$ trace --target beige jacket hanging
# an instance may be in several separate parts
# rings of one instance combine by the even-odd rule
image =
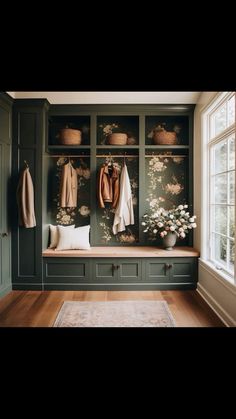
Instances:
[[[19,214],[19,225],[27,228],[31,228],[36,226],[36,222],[34,208],[34,189],[32,179],[28,168],[25,168],[20,177],[17,189],[17,199]]]
[[[127,225],[134,224],[134,216],[132,199],[131,188],[128,172],[126,164],[125,164],[122,169],[120,183],[120,193],[119,202],[115,214],[113,225],[113,233],[116,234],[119,232],[124,231]]]
[[[77,205],[77,173],[70,162],[63,166],[62,170],[60,188],[60,207],[76,207]]]

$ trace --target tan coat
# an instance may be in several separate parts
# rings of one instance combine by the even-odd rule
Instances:
[[[27,228],[31,228],[36,226],[36,222],[34,208],[34,191],[32,179],[28,168],[25,168],[20,177],[17,189],[17,199],[19,215],[19,225]]]
[[[98,197],[99,205],[101,208],[105,208],[105,203],[112,203],[112,208],[116,208],[119,198],[119,177],[118,170],[113,166],[112,165],[110,170],[108,164],[105,164],[101,166],[99,174],[98,183]]]
[[[63,166],[62,170],[60,188],[60,207],[76,207],[77,205],[77,173],[76,171],[73,167],[70,162]]]

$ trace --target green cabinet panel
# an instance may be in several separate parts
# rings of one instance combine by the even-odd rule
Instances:
[[[19,129],[18,144],[25,147],[32,147],[32,145],[36,145],[38,133],[37,128],[38,123],[37,118],[37,113],[33,112],[21,111],[23,112],[19,112]]]
[[[0,296],[4,295],[11,290],[11,226],[10,217],[11,201],[10,203],[11,195],[11,114],[12,102],[7,95],[0,93]]]
[[[146,262],[146,277],[147,281],[154,282],[163,282],[167,281],[169,277],[169,273],[166,267],[166,263],[163,262],[163,260],[155,260],[151,259],[147,261]]]
[[[69,258],[71,259],[65,258],[45,258],[44,261],[44,280],[43,280],[45,284],[56,283],[61,283],[68,284],[72,283],[89,282],[90,278],[90,266],[89,259],[85,259]]]
[[[34,99],[36,100],[15,100],[13,107],[13,132],[12,175],[13,183],[12,206],[12,281],[16,290],[15,285],[23,286],[26,285],[30,289],[42,287],[42,208],[43,190],[42,186],[43,180],[42,164],[43,148],[45,143],[45,139],[47,122],[47,101]],[[28,163],[34,189],[34,202],[36,222],[36,227],[32,228],[26,228],[19,226],[18,211],[16,196],[16,192],[21,172],[25,167],[24,160]]]
[[[198,267],[196,258],[179,258],[175,259],[170,259],[169,263],[171,266],[169,270],[170,274],[170,281],[179,283],[184,282],[196,282],[197,280],[197,269]]]
[[[128,259],[122,260],[120,258],[117,262],[118,279],[122,282],[135,282],[140,281],[143,279],[142,274],[142,262],[141,260],[126,258]]]
[[[179,285],[188,283],[189,284],[196,284],[197,278],[197,258],[192,257],[185,258],[178,257],[174,258],[162,258],[159,260],[148,259],[145,261],[146,267],[146,280],[149,282],[168,284],[179,284]]]
[[[103,279],[105,278],[111,280],[117,279],[117,272],[114,264],[112,261],[106,262],[102,261],[94,261],[95,275],[95,279]]]
[[[141,281],[142,277],[142,264],[141,260],[134,259],[128,258],[126,259],[114,258],[102,259],[91,259],[93,267],[93,275],[94,281],[99,283],[104,282],[120,283],[125,282],[134,282]]]

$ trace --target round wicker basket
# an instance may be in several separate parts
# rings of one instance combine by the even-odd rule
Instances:
[[[123,145],[127,144],[127,134],[123,133],[112,133],[114,134],[110,134],[108,138],[108,144],[113,145]]]
[[[177,137],[176,132],[172,131],[161,130],[159,131],[154,132],[153,139],[154,143],[158,145],[173,145],[177,144]]]
[[[79,130],[68,128],[63,128],[65,129],[61,129],[58,136],[59,141],[61,145],[80,145],[82,140],[81,137],[81,131]]]

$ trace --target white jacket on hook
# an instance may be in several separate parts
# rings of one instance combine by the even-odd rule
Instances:
[[[120,183],[120,193],[119,202],[115,212],[114,220],[113,225],[113,233],[116,234],[120,232],[125,230],[125,226],[132,224],[134,224],[134,216],[132,199],[131,188],[128,172],[126,164],[124,164],[121,174]]]

